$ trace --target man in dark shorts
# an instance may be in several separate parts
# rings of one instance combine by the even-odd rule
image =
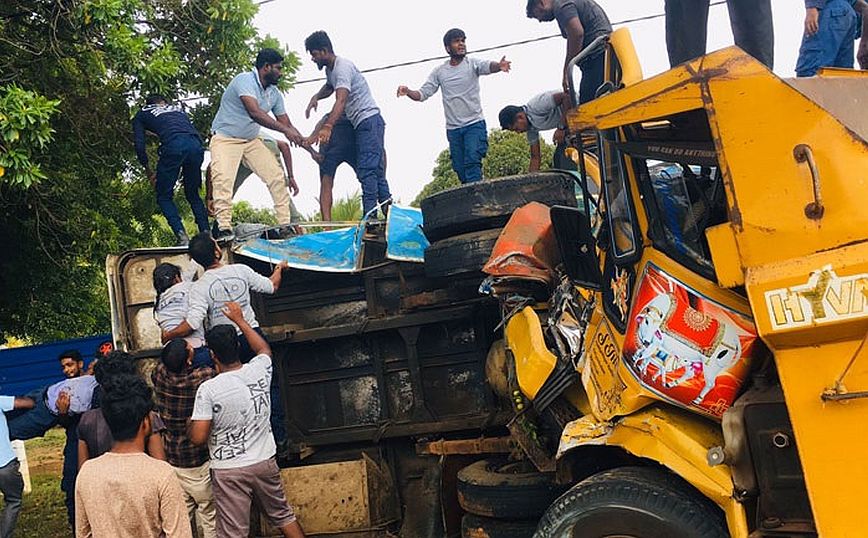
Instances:
[[[541,22],[548,22],[556,20],[562,35],[567,41],[563,72],[563,89],[569,91],[568,81],[571,75],[567,70],[569,62],[599,37],[611,34],[612,26],[604,10],[594,0],[528,0],[526,8],[527,17],[536,19]],[[605,59],[605,48],[601,48],[582,61],[579,65],[582,75],[579,91],[579,103],[585,103],[595,98],[597,89],[602,85],[604,79]]]
[[[327,144],[322,144],[319,152],[311,151],[311,155],[319,165],[321,186],[319,199],[322,221],[327,222],[332,220],[331,213],[333,202],[333,192],[334,178],[338,167],[343,163],[348,163],[356,173],[357,151],[354,131],[352,125],[346,117],[342,117],[334,126],[330,140]],[[328,116],[324,116],[314,129],[314,133],[318,132]]]

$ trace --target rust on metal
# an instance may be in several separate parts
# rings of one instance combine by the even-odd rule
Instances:
[[[483,438],[456,440],[441,440],[429,442],[416,443],[416,453],[419,455],[459,455],[482,454],[499,454],[510,453],[516,448],[510,436],[505,437]]]

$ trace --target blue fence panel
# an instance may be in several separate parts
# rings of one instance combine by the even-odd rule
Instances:
[[[0,394],[7,395],[23,395],[34,389],[54,383],[64,378],[58,359],[59,354],[70,349],[77,349],[85,360],[85,366],[92,360],[99,345],[103,342],[113,340],[110,334],[66,340],[31,346],[0,350]]]

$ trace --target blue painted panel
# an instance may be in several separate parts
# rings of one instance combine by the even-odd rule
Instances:
[[[424,251],[430,245],[422,230],[422,213],[420,209],[398,206],[393,204],[390,208],[387,221],[386,235],[387,245],[387,258],[399,261],[424,262]]]
[[[82,354],[86,365],[92,360],[99,344],[113,339],[110,334],[55,342],[31,346],[0,350],[0,394],[7,395],[23,395],[35,389],[64,379],[58,359],[59,354],[69,349],[76,349]]]
[[[283,240],[268,240],[260,238],[246,243],[237,248],[236,252],[247,257],[275,264],[281,261],[286,261],[290,267],[310,270],[332,272],[354,272],[359,269],[359,254],[361,250],[363,227],[361,226],[326,231],[298,236]]]

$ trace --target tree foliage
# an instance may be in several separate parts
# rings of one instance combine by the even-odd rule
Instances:
[[[530,156],[528,143],[524,134],[494,128],[489,134],[489,150],[483,161],[483,178],[495,178],[526,173],[530,164]],[[447,147],[438,156],[432,174],[432,181],[426,184],[414,200],[411,205],[418,207],[423,199],[440,191],[460,185],[459,179],[451,166],[450,154]],[[544,169],[551,166],[554,151],[554,147],[541,139],[541,167]]]
[[[252,0],[4,0],[0,5],[0,229],[5,241],[0,267],[0,332],[39,341],[104,332],[110,327],[104,271],[105,255],[134,247],[170,244],[174,241],[157,209],[153,190],[134,158],[130,122],[144,95],[152,92],[187,101],[195,125],[205,134],[223,89],[233,75],[251,68],[259,46],[271,46],[285,53],[283,88],[291,84],[300,59],[272,38],[259,38],[252,23],[258,8]],[[179,203],[183,215],[189,212],[186,202]]]

